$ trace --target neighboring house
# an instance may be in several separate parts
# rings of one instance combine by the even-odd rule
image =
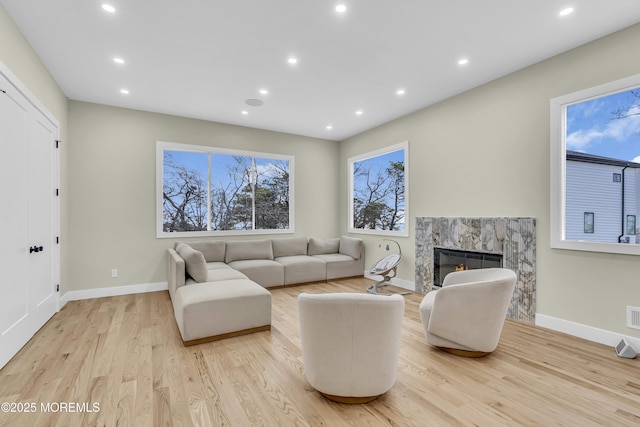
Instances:
[[[636,223],[640,210],[640,163],[627,161],[571,151],[566,151],[566,199],[565,240],[581,240],[614,243],[618,242],[629,243],[640,243]]]

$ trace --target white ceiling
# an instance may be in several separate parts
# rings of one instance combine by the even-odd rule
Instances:
[[[69,99],[176,115],[335,140],[341,140],[633,24],[640,21],[640,0],[247,0],[0,0]],[[106,2],[118,9],[115,14],[106,13],[100,5]],[[250,98],[261,99],[265,104],[258,107],[244,104]],[[560,18],[559,12],[570,5],[575,12]],[[348,7],[342,15],[334,10],[339,2]],[[126,61],[123,66],[112,62],[117,55]],[[291,55],[299,59],[295,66],[286,61]],[[468,58],[468,65],[457,65],[460,58]],[[403,96],[395,94],[399,88],[407,90]],[[130,90],[128,96],[120,93],[121,87]],[[263,88],[270,92],[267,96],[257,92]]]

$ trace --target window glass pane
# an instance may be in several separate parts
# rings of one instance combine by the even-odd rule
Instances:
[[[627,233],[625,234],[631,235],[635,235],[636,233],[636,215],[627,215]]]
[[[255,194],[256,216],[255,221],[256,225],[256,229],[285,229],[289,228],[289,161],[272,159],[255,158],[255,169],[256,183]]]
[[[565,202],[565,240],[586,240],[607,243],[619,243],[628,229],[623,212],[640,212],[640,205],[635,195],[639,191],[640,163],[640,139],[637,134],[640,127],[640,90],[634,89],[600,96],[566,106],[566,161],[565,183],[566,187]],[[580,230],[579,215],[587,210],[592,212],[591,217],[597,212],[600,226],[595,231],[592,223],[587,225],[587,214],[585,214],[584,232],[591,235],[586,237]]]
[[[211,157],[211,230],[251,230],[253,226],[253,202],[252,189],[253,177],[252,158],[247,156],[230,155],[213,153]]]
[[[584,233],[594,233],[594,213],[589,212],[585,212],[584,215]]]
[[[373,230],[405,231],[405,149],[401,149],[360,160],[354,161],[352,167],[353,174],[352,179],[352,224],[353,229]]]
[[[200,231],[207,230],[207,180],[208,154],[191,152],[164,150],[163,184],[163,199],[162,210],[163,230],[167,232],[190,231]]]
[[[244,151],[157,141],[156,146],[157,177],[156,186],[156,232],[158,237],[176,237],[175,232],[186,236],[283,233],[294,233],[294,196],[293,191],[294,157],[280,154],[258,153]]]

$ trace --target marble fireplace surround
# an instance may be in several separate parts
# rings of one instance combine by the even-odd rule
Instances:
[[[432,289],[433,281],[433,267],[434,247],[499,254],[503,255],[503,266],[516,272],[518,279],[507,317],[527,323],[533,324],[535,320],[536,258],[536,223],[534,218],[522,217],[484,217],[480,218],[462,217],[416,217],[416,269],[415,292],[426,293]]]

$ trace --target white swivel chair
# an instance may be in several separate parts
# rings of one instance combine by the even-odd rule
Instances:
[[[429,292],[420,304],[420,314],[426,338],[429,344],[454,354],[469,357],[481,357],[493,352],[498,344],[506,316],[513,294],[517,277],[512,270],[501,268],[489,268],[455,272],[449,273],[445,278],[441,289]]]
[[[301,293],[298,300],[304,370],[305,376],[310,384],[328,399],[343,403],[366,403],[387,392],[395,382],[397,373],[400,340],[404,309],[404,298],[398,295],[387,296],[350,293],[316,294]]]

